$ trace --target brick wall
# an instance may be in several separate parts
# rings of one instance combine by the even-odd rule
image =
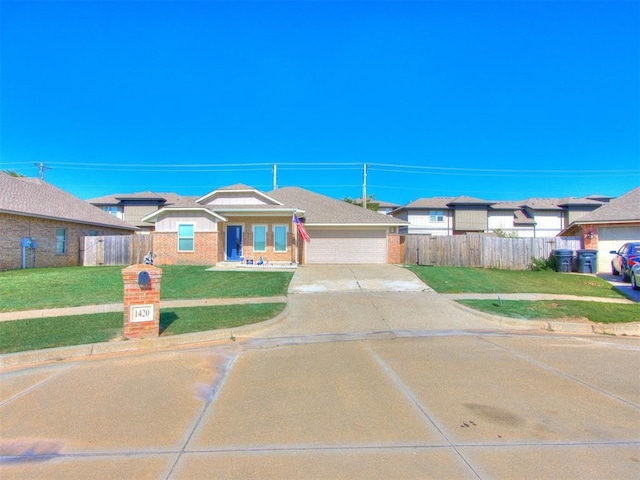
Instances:
[[[392,264],[398,264],[402,263],[401,239],[399,234],[388,234],[387,239],[388,254],[388,258],[387,263]]]
[[[254,261],[258,261],[260,257],[271,262],[292,262],[294,258],[294,252],[292,246],[293,236],[290,231],[287,236],[287,251],[283,252],[275,252],[274,247],[274,235],[272,231],[267,231],[266,238],[266,251],[253,252],[253,232],[250,224],[243,232],[243,256],[248,259],[253,259]]]
[[[132,233],[122,230],[81,224],[0,213],[0,270],[22,269],[22,255],[21,238],[30,237],[37,242],[37,248],[33,251],[34,255],[28,258],[27,265],[30,269],[32,257],[34,267],[54,267],[75,266],[79,264],[80,237],[93,234],[98,235],[128,235]],[[66,254],[56,254],[56,228],[65,228],[67,243]]]
[[[153,264],[160,265],[178,265],[182,264],[187,265],[214,265],[217,263],[218,241],[218,232],[195,232],[194,237],[194,252],[178,252],[178,243],[177,232],[153,232],[153,238],[154,252],[156,256]]]
[[[124,335],[126,339],[157,337],[159,333],[160,303],[160,290],[162,273],[162,269],[149,265],[144,265],[136,264],[128,267],[122,270],[124,289],[124,302],[123,325]],[[145,321],[137,321],[131,317],[131,306],[148,306],[150,305],[153,309],[153,316]],[[139,285],[139,275],[143,270],[148,273],[150,282],[145,285]]]
[[[598,249],[598,225],[582,225],[580,234],[583,239],[583,244],[585,249],[594,250]]]

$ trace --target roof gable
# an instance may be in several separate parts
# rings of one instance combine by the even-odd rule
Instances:
[[[197,199],[196,202],[202,205],[206,205],[214,207],[223,206],[230,206],[269,205],[273,206],[282,205],[279,201],[256,189],[243,184],[236,184],[231,186],[219,188]]]
[[[473,197],[463,195],[455,198],[449,202],[449,205],[467,205],[488,206],[494,204],[495,202],[480,199]]]
[[[595,210],[581,217],[575,224],[618,222],[640,222],[640,186],[619,197],[614,199]]]

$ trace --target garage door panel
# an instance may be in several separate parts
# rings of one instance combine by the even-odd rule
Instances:
[[[350,263],[354,264],[363,263],[387,263],[387,243],[385,230],[364,230],[360,231],[338,230],[316,230],[308,229],[312,241],[306,244],[306,260],[307,264],[320,263]]]
[[[625,243],[629,242],[640,241],[640,227],[600,227],[598,230],[598,272],[609,272],[611,269],[611,260],[613,256],[609,251],[616,251]]]

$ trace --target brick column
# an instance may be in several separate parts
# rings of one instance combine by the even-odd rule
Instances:
[[[387,264],[398,264],[402,263],[401,239],[399,234],[388,234],[387,238],[388,238],[387,248],[388,252],[388,257]]]
[[[597,250],[598,248],[598,225],[582,225],[582,233],[584,249]]]
[[[155,337],[159,337],[160,295],[160,286],[163,270],[152,265],[136,264],[122,270],[124,286],[124,337],[129,339]]]

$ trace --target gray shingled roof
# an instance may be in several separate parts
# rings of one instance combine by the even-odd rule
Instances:
[[[185,198],[175,193],[157,193],[149,191],[121,194],[114,194],[90,199],[86,202],[96,205],[117,205],[126,200],[132,200],[136,201],[147,200],[152,200],[160,202],[158,203],[166,202],[168,205],[176,202],[183,198]]]
[[[5,213],[66,221],[85,224],[134,231],[136,227],[113,216],[69,193],[39,179],[24,177],[13,177],[0,171],[0,211]]]
[[[619,197],[614,199],[595,210],[583,216],[572,224],[601,223],[613,223],[636,222],[640,221],[640,186]]]
[[[463,195],[455,198],[449,202],[449,205],[490,205],[496,203],[496,202],[484,200],[473,197]]]
[[[443,209],[449,209],[448,205],[455,197],[434,197],[432,198],[421,198],[410,203],[403,207],[401,207],[397,210],[406,209],[426,209],[430,208]]]
[[[305,223],[310,226],[317,225],[375,225],[379,226],[406,225],[407,222],[392,217],[386,216],[370,210],[297,187],[285,187],[266,193],[271,197],[288,206],[297,208],[304,211]]]

